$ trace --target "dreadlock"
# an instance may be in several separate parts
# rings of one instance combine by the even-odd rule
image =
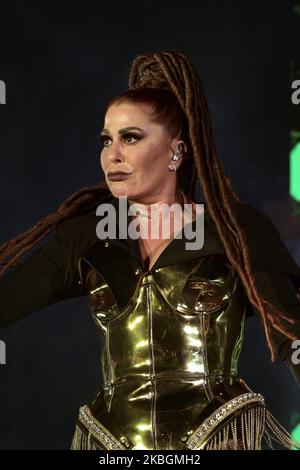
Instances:
[[[129,90],[112,100],[109,105],[123,101],[148,102],[163,103],[162,98],[172,95],[174,113],[170,120],[177,118],[182,120],[178,123],[182,130],[182,136],[189,144],[189,148],[192,158],[185,159],[178,172],[179,187],[188,197],[193,198],[197,179],[200,185],[207,208],[225,249],[226,256],[241,279],[249,300],[259,313],[264,327],[267,343],[271,352],[271,360],[275,361],[275,349],[271,339],[271,325],[276,329],[290,338],[296,339],[283,324],[283,320],[293,322],[285,314],[263,296],[256,282],[246,235],[239,221],[237,209],[240,200],[230,181],[224,173],[214,142],[210,114],[202,83],[193,65],[183,53],[165,50],[161,52],[138,54],[132,63],[129,78]],[[45,217],[30,229],[0,246],[0,276],[33,246],[66,219],[95,209],[99,204],[110,200],[112,195],[105,181],[97,185],[84,188],[72,195],[60,205],[57,211]],[[161,121],[169,115],[161,106],[156,106],[156,111]],[[152,99],[155,94],[160,95],[159,99]]]

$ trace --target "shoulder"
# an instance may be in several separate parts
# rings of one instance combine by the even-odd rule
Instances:
[[[81,236],[88,235],[93,231],[96,226],[97,222],[99,221],[99,217],[93,214],[89,214],[87,215],[82,215],[68,218],[58,223],[56,228],[56,232],[62,236],[68,238],[77,238]]]
[[[284,273],[296,278],[300,285],[300,269],[292,255],[287,248],[281,236],[279,227],[277,227],[270,216],[252,205],[244,202],[239,202],[236,208],[238,219],[243,230],[249,249],[252,262],[255,269],[276,273]],[[213,231],[216,232],[216,228],[210,215],[207,213],[206,222],[210,228],[213,227]]]
[[[77,257],[83,253],[97,240],[96,227],[100,218],[94,214],[88,214],[68,218],[59,223],[56,228],[56,236],[68,250],[73,252],[74,256]]]
[[[259,224],[267,222],[271,222],[270,218],[263,212],[259,209],[248,203],[243,202],[239,202],[237,206],[237,212],[239,220],[244,227],[249,226],[253,224]]]
[[[116,207],[117,201],[115,197],[112,201],[103,202],[102,205],[105,209],[103,211],[99,211],[94,209],[81,215],[70,217],[58,223],[56,230],[56,234],[63,239],[71,243],[78,243],[85,240],[95,239],[97,238],[96,231],[97,225],[101,220],[107,213],[107,207],[105,206],[109,206],[116,212]],[[116,217],[112,220],[116,221]]]
[[[236,206],[236,211],[238,219],[242,227],[249,228],[256,226],[256,227],[261,224],[267,224],[267,226],[269,222],[272,226],[272,223],[268,216],[258,209],[250,204],[243,202],[239,202]],[[205,213],[205,218],[208,224],[215,227],[215,223],[213,222],[212,217],[207,209]]]
[[[247,235],[248,234],[255,242],[261,241],[262,244],[267,240],[276,240],[280,239],[280,235],[279,228],[276,227],[273,221],[269,215],[257,208],[247,203],[240,203],[237,208],[238,218]]]
[[[265,235],[268,234],[279,236],[279,232],[269,215],[252,205],[248,203],[244,202],[239,202],[236,207],[237,217],[238,215],[238,220],[243,228],[246,230],[263,230]]]
[[[279,273],[288,275],[292,277],[297,285],[300,285],[300,268],[293,256],[288,249],[280,233],[280,227],[277,227],[270,216],[248,204],[242,204],[239,210],[242,223],[248,243],[254,267],[272,273]]]

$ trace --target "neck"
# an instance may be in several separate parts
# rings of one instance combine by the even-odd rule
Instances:
[[[128,199],[129,206],[133,205],[139,209],[141,209],[140,214],[146,217],[151,218],[151,207],[155,204],[159,208],[164,205],[172,206],[172,204],[179,203],[183,207],[184,202],[187,203],[187,199],[182,191],[178,191],[172,196],[154,200],[150,202],[142,200],[136,200]]]

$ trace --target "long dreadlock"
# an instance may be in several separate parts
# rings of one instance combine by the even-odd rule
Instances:
[[[210,114],[202,83],[193,65],[183,52],[167,51],[139,54],[133,61],[130,72],[127,98],[130,102],[130,90],[134,96],[134,89],[149,89],[166,90],[172,93],[184,114],[187,123],[188,137],[193,157],[181,172],[181,190],[189,197],[193,196],[197,179],[200,185],[208,211],[214,223],[225,250],[227,257],[241,279],[249,300],[259,313],[264,327],[267,343],[271,352],[271,360],[275,361],[275,349],[271,339],[271,326],[290,338],[296,339],[283,324],[283,320],[293,322],[285,314],[263,296],[256,282],[246,236],[238,218],[237,206],[240,200],[230,181],[224,173],[214,142]],[[3,266],[0,270],[0,276],[24,254],[64,220],[95,209],[100,203],[110,201],[112,195],[105,181],[97,185],[84,188],[73,194],[60,205],[57,211],[45,217],[30,229],[0,246],[0,262]],[[110,103],[121,101],[119,96]]]

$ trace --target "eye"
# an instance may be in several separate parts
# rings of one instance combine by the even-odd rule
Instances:
[[[130,144],[135,142],[139,140],[141,137],[135,134],[131,133],[125,133],[127,134],[123,134],[123,136],[122,136],[125,141]],[[135,140],[132,140],[133,139]]]
[[[127,143],[129,144],[133,144],[135,143],[143,137],[133,133],[124,133],[121,138]],[[102,134],[104,135],[99,135],[98,138],[99,141],[103,147],[106,147],[111,144],[108,142],[112,140],[111,139],[108,135]]]
[[[100,135],[98,136],[98,140],[105,148],[108,144],[108,141],[111,140],[109,136],[105,135]]]

